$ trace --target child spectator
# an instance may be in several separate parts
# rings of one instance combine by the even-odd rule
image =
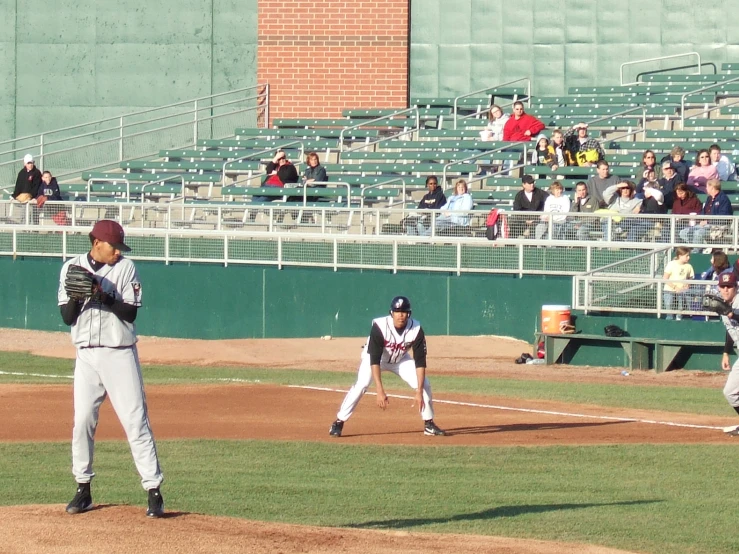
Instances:
[[[544,205],[544,212],[566,213],[570,211],[570,201],[569,197],[563,195],[563,186],[556,180],[549,188],[550,195],[546,198]],[[553,241],[563,238],[566,219],[566,215],[552,216]],[[542,215],[535,229],[535,238],[538,240],[544,238],[548,231],[548,223],[550,215]]]
[[[735,180],[736,176],[736,169],[734,164],[727,156],[722,155],[720,146],[718,144],[714,144],[709,147],[709,153],[712,165],[715,167],[719,175],[721,181]]]
[[[556,154],[552,145],[551,146],[547,136],[541,133],[537,138],[537,143],[536,148],[532,151],[531,162],[534,165],[543,166],[545,165],[551,168],[556,164]]]
[[[684,160],[685,150],[679,146],[674,146],[669,155],[665,156],[661,161],[662,165],[666,162],[672,162],[676,173],[679,178],[679,182],[686,183],[689,175],[690,164]]]
[[[673,310],[673,300],[677,300],[677,310],[684,311],[685,296],[689,289],[689,285],[685,283],[679,283],[678,281],[692,280],[695,276],[693,267],[689,264],[690,256],[690,249],[686,247],[677,247],[675,258],[669,262],[665,268],[663,279],[671,281],[664,284],[663,297],[665,310]],[[672,320],[674,315],[668,313],[665,319]],[[674,318],[678,321],[682,319],[681,313]]]
[[[568,156],[563,132],[559,129],[555,129],[552,134],[552,140],[551,145],[554,151],[556,159],[555,163],[551,168],[554,172],[560,167],[568,166]]]
[[[38,193],[37,200],[39,207],[42,207],[45,201],[61,201],[62,198],[59,186],[55,177],[53,177],[50,171],[44,171],[42,175],[42,184]]]

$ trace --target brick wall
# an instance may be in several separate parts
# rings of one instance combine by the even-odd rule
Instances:
[[[408,90],[408,0],[365,1],[361,0],[258,0],[258,27],[257,82],[270,84],[270,117],[338,117],[343,108],[406,107]]]

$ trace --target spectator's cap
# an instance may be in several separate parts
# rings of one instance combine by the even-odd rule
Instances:
[[[26,154],[23,159],[24,163],[25,164],[34,162],[34,158],[33,157],[31,154]]]
[[[522,183],[525,184],[535,184],[535,180],[533,176],[529,175],[524,175],[522,178]]]
[[[94,238],[108,243],[115,248],[123,252],[127,252],[131,250],[124,242],[125,234],[123,229],[120,224],[112,220],[99,220],[94,226],[90,234]]]
[[[727,271],[719,275],[719,279],[718,286],[721,287],[730,287],[737,288],[737,278],[733,271]]]
[[[676,165],[672,162],[667,160],[664,161],[663,161],[661,165],[662,169],[670,168],[674,171],[678,170],[677,169]]]

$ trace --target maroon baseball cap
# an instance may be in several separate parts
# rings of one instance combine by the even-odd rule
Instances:
[[[731,271],[727,271],[719,274],[718,285],[720,287],[737,287],[737,276]]]
[[[125,234],[123,229],[120,224],[112,220],[99,220],[94,226],[90,234],[94,238],[108,243],[115,248],[123,252],[127,252],[131,250],[124,242]]]

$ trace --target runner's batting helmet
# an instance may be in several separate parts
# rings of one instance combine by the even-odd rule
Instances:
[[[392,299],[390,309],[390,313],[395,312],[407,312],[409,315],[411,312],[411,304],[408,298],[403,296],[397,296]]]

